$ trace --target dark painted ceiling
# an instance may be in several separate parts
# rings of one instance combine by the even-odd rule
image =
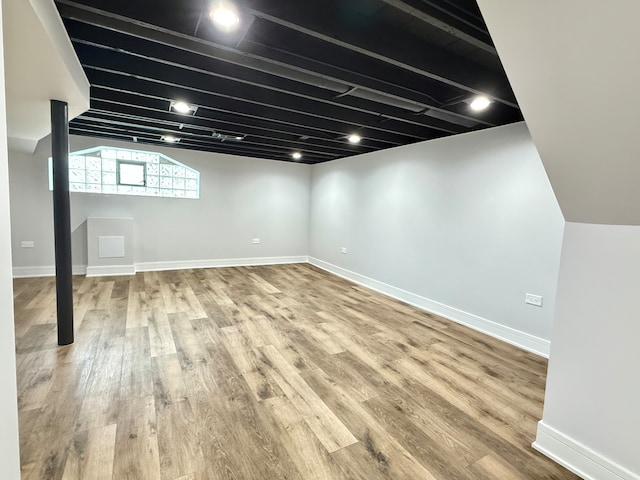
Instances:
[[[519,121],[523,119],[475,0],[235,0],[240,16],[240,26],[230,34],[215,27],[209,15],[213,0],[85,0],[81,2],[61,0],[56,3],[91,85],[91,110],[71,122],[70,133],[74,134],[161,144],[163,134],[180,138],[175,147],[290,161],[292,151],[301,151],[303,163],[314,163]],[[195,115],[183,115],[170,111],[171,100],[181,100],[198,107]],[[479,93],[493,100],[486,111],[472,112],[468,103]],[[359,145],[351,145],[346,138],[355,132],[363,138]]]

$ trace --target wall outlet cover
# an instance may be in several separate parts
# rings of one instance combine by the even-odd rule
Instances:
[[[543,297],[539,295],[531,294],[527,293],[525,296],[525,303],[536,306],[541,307],[543,302]]]
[[[252,244],[260,244],[260,239],[258,238],[253,238],[252,240]]]

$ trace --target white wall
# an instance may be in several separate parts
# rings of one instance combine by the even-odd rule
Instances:
[[[534,145],[524,124],[520,123],[478,132],[416,144],[313,166],[310,255],[324,262],[476,316],[546,340],[550,338],[563,226],[564,221]],[[523,300],[527,292],[545,296],[542,308],[526,305]],[[341,247],[347,247],[348,254],[341,254]]]
[[[636,89],[640,79],[640,63],[634,60],[640,50],[640,37],[637,32],[640,2],[633,0],[610,2],[567,0],[561,2],[478,0],[479,5],[567,221],[557,296],[558,302],[549,367],[544,414],[534,446],[590,480],[640,480],[640,453],[638,404],[640,399],[640,376],[638,372],[638,308],[639,229],[620,225],[640,225],[639,151],[640,139],[636,129],[640,97],[627,93]]]
[[[13,319],[13,292],[12,287],[10,214],[8,190],[9,181],[8,174],[7,133],[5,100],[3,39],[2,28],[2,3],[0,0],[0,383],[2,387],[0,397],[0,462],[3,478],[10,480],[18,480],[20,476],[20,468],[18,446],[18,426],[15,349]]]
[[[562,455],[556,440],[577,450],[582,455],[590,455],[585,449],[597,452],[595,461],[618,473],[616,477],[602,473],[584,478],[605,479],[640,479],[639,433],[640,425],[640,382],[637,370],[640,365],[640,318],[638,314],[638,294],[640,290],[640,227],[566,223],[558,288],[558,296],[544,412],[536,446],[562,461],[591,473],[595,465],[584,464],[585,459]]]
[[[134,259],[136,263],[180,262],[224,259],[305,256],[308,250],[308,222],[310,166],[290,163],[236,157],[160,147],[152,150],[161,152],[199,171],[201,175],[200,200],[195,200],[71,193],[73,265],[86,265],[86,218],[91,217],[135,218],[135,236]],[[10,153],[10,170],[14,267],[50,267],[54,265],[52,195],[48,188],[47,159],[50,153],[48,141],[42,141],[34,156],[16,153]],[[149,149],[149,146],[72,136],[70,142],[71,151],[105,144],[129,148]],[[36,249],[20,249],[21,240],[34,240]],[[252,238],[260,238],[260,245],[251,244]]]

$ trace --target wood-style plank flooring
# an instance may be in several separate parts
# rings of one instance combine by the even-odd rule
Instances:
[[[306,265],[297,265],[189,270],[138,274],[132,277],[74,278],[76,341],[71,347],[56,347],[55,286],[53,278],[15,280],[15,304],[21,456],[23,480],[75,479],[248,480],[410,479],[419,480],[573,479],[578,478],[530,448],[542,410],[546,360]]]

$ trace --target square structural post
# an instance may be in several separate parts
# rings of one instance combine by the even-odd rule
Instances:
[[[68,107],[65,101],[51,100],[52,153],[53,165],[53,188],[54,226],[56,274],[57,318],[58,345],[68,345],[74,343],[73,301],[71,241],[70,202],[69,191],[69,172],[68,168],[69,156]]]

